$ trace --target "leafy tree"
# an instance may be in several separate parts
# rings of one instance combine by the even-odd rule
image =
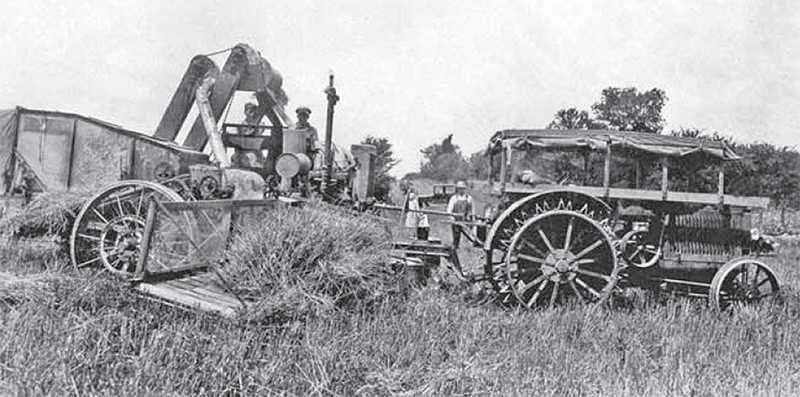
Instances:
[[[557,111],[554,120],[549,124],[548,128],[553,129],[594,129],[602,127],[602,126],[592,119],[587,111],[574,108],[569,108]]]
[[[591,106],[596,120],[611,129],[627,131],[635,131],[655,133],[660,133],[663,128],[664,121],[661,112],[667,100],[667,96],[664,91],[656,88],[641,93],[634,87],[623,88],[607,87],[601,93],[601,101]]]
[[[600,101],[592,105],[593,118],[587,111],[574,108],[562,109],[557,112],[547,128],[558,129],[600,129],[605,128],[617,130],[660,133],[663,128],[664,120],[661,113],[667,100],[665,92],[657,88],[642,92],[633,87],[623,88],[609,87],[602,90]]]
[[[468,169],[469,178],[472,179],[481,179],[479,180],[487,179],[488,175],[489,165],[489,156],[482,151],[471,154],[467,161],[469,170]]]
[[[421,152],[426,160],[429,160],[437,156],[449,153],[454,153],[459,150],[458,146],[452,145],[452,139],[453,135],[449,134],[440,144],[434,144],[425,148],[421,150]]]
[[[673,130],[669,135],[684,137],[702,139],[706,136],[698,129],[684,128],[682,127],[678,130]]]
[[[368,136],[360,143],[376,146],[375,171],[375,195],[378,200],[385,201],[389,201],[389,195],[391,184],[395,181],[395,177],[389,175],[390,170],[400,162],[396,159],[391,144],[387,138],[377,138],[372,136]]]
[[[562,176],[570,182],[578,182],[589,185],[597,185],[601,183],[603,175],[588,173],[579,168],[575,164],[591,160],[590,156],[585,157],[579,153],[560,153],[552,158],[553,165],[552,174]],[[583,130],[604,128],[604,126],[593,119],[591,117],[587,111],[574,108],[570,108],[557,111],[553,120],[547,127],[551,129],[574,129]],[[598,163],[597,158],[593,162]],[[591,169],[599,169],[596,166]]]
[[[419,176],[440,181],[463,179],[468,175],[469,165],[462,155],[458,146],[452,143],[452,133],[440,143],[429,146],[421,150],[424,158],[420,171]]]
[[[747,145],[735,145],[733,149],[741,156],[742,160],[726,165],[726,182],[730,193],[741,195],[764,196],[770,197],[776,206],[783,209],[787,208],[800,209],[800,153],[787,147],[778,148],[773,145],[764,143],[756,143]]]

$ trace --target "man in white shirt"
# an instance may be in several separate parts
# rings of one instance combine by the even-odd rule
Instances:
[[[408,212],[406,215],[406,227],[411,228],[416,230],[416,239],[418,240],[427,241],[429,236],[429,231],[430,225],[428,219],[427,214],[419,212],[421,209],[419,198],[414,187],[410,185],[407,195],[407,208]]]

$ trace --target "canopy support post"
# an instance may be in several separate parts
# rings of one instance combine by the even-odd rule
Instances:
[[[661,159],[662,167],[662,179],[661,184],[662,196],[662,200],[667,201],[668,191],[668,157],[664,155]]]
[[[505,192],[505,188],[506,182],[508,178],[508,170],[510,166],[510,156],[508,152],[510,152],[510,147],[504,147],[501,153],[501,170],[500,181],[501,185],[500,186],[501,192]]]
[[[639,190],[642,186],[642,168],[641,159],[637,157],[635,160],[635,188]]]
[[[604,172],[604,180],[603,184],[605,191],[605,197],[609,196],[610,192],[610,180],[611,158],[611,141],[609,140],[607,144],[605,153]]]
[[[488,177],[487,181],[490,186],[492,185],[493,181],[494,165],[493,167],[494,159],[494,154],[491,149],[491,146],[488,151],[489,162],[488,167]]]
[[[724,205],[724,187],[725,183],[724,172],[724,162],[720,163],[718,175],[718,196],[719,204],[720,206]]]

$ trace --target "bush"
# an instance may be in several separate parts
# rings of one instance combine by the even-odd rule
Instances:
[[[772,208],[759,215],[754,215],[754,226],[761,230],[764,234],[776,236],[785,234],[792,235],[800,235],[800,211],[789,209],[784,210]]]

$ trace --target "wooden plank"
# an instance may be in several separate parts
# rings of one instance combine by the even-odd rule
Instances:
[[[194,301],[202,301],[214,305],[220,305],[228,307],[234,307],[239,308],[243,306],[239,300],[232,296],[225,294],[201,287],[193,287],[185,288],[174,284],[166,283],[141,283],[139,288],[150,289],[156,288],[160,290],[168,290],[175,295],[180,295],[187,299]],[[180,300],[178,303],[182,303]]]
[[[203,278],[195,277],[187,277],[183,278],[175,279],[162,282],[161,283],[175,286],[179,288],[188,289],[210,285],[211,281],[207,279]],[[160,283],[158,282],[152,282],[155,283]]]
[[[212,290],[201,288],[203,287],[196,287],[191,289],[173,289],[176,291],[181,291],[187,295],[195,297],[199,299],[218,304],[237,307],[241,307],[242,305],[240,301],[234,297],[216,292]]]
[[[146,270],[145,268],[148,255],[150,249],[150,245],[152,237],[152,229],[153,229],[156,212],[156,203],[152,200],[148,200],[148,207],[143,235],[144,237],[141,244],[141,253],[138,258],[136,270],[134,276],[134,280],[142,280]]]
[[[240,305],[241,301],[232,294],[219,288],[211,283],[208,283],[204,285],[199,285],[191,286],[185,290],[196,294],[200,296],[206,296],[218,300],[228,302],[232,304]]]
[[[168,285],[160,284],[141,283],[136,286],[136,289],[146,294],[150,295],[191,308],[206,311],[215,312],[228,317],[234,317],[238,310],[242,308],[241,303],[232,304],[220,302],[212,302],[207,299],[201,298],[194,294],[189,294],[184,291],[175,289]]]
[[[182,277],[164,280],[148,281],[146,284],[166,286],[173,289],[182,291],[199,296],[205,296],[235,304],[241,303],[234,295],[225,291],[223,287],[218,286],[215,280],[217,276],[211,272],[205,272]]]
[[[235,297],[215,290],[205,289],[201,287],[197,287],[187,291],[199,297],[222,303],[233,306],[239,307],[243,306],[240,300],[236,299]]]
[[[374,208],[385,210],[396,211],[405,211],[405,213],[409,212],[420,213],[431,215],[444,216],[451,217],[455,215],[446,211],[426,210],[422,209],[418,210],[405,209],[404,210],[405,206],[399,206],[383,204],[375,204]]]
[[[170,286],[177,290],[181,290],[193,294],[200,296],[207,296],[215,299],[238,304],[240,303],[236,297],[217,286],[215,282],[209,277],[190,276],[188,277],[170,280],[162,282],[156,282],[150,284],[161,284]],[[204,273],[203,276],[210,274],[211,273]]]
[[[510,165],[508,158],[507,150],[502,150],[501,155],[500,186],[500,191],[506,191],[506,187]]]
[[[196,288],[198,287],[210,290],[226,296],[233,296],[225,290],[225,288],[217,283],[219,281],[218,277],[212,272],[210,271],[202,273],[189,277],[175,280],[181,280],[190,284]]]
[[[532,186],[519,183],[512,183],[506,189],[506,193],[515,194],[530,194],[550,190],[567,190],[579,192],[596,197],[607,197],[613,199],[623,199],[660,202],[698,204],[715,205],[719,204],[719,196],[715,193],[697,193],[668,191],[664,199],[661,191],[619,188],[610,188],[607,196],[604,187],[581,186],[545,185]],[[738,207],[761,208],[767,208],[770,199],[766,197],[724,195],[724,204]]]
[[[235,207],[239,208],[246,207],[266,207],[270,208],[280,203],[279,199],[264,199],[232,200],[229,199],[225,200],[205,200],[199,201],[167,202],[162,202],[163,208],[171,212],[198,210],[229,210]]]
[[[604,164],[604,171],[603,186],[607,193],[610,188],[610,183],[611,161],[611,148],[609,144],[605,149]]]

